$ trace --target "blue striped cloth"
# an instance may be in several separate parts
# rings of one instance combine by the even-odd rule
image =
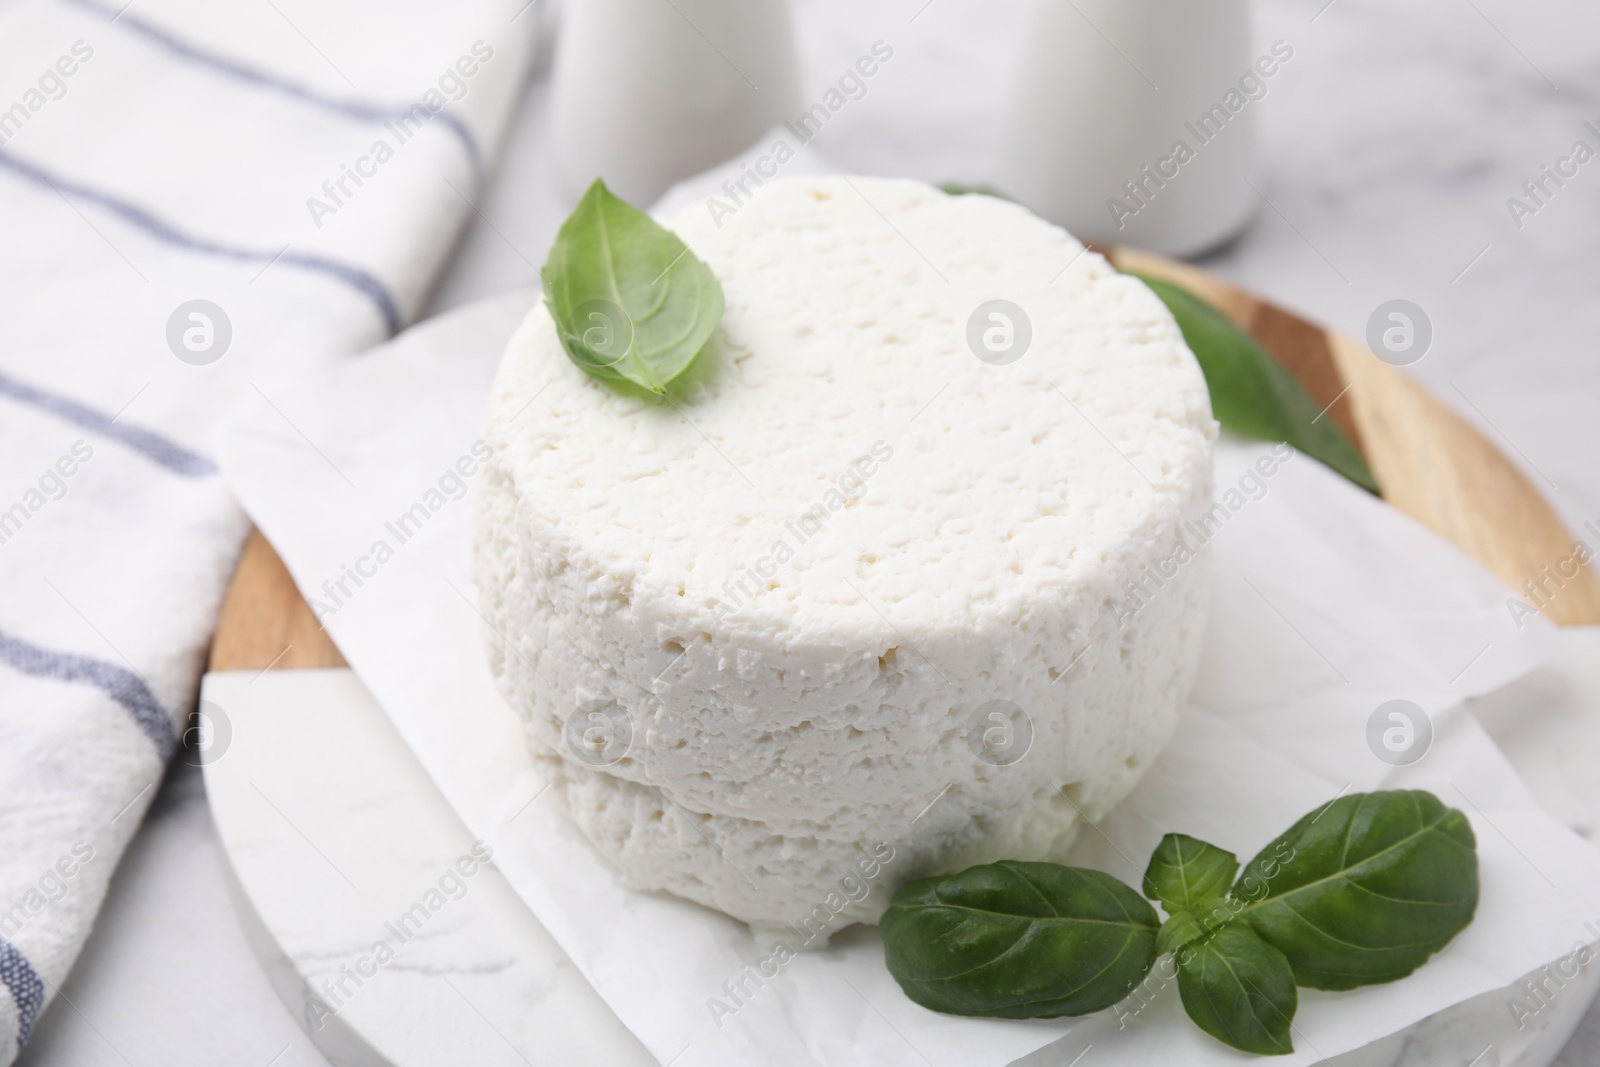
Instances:
[[[241,405],[272,406],[289,377],[392,336],[416,313],[474,200],[527,71],[535,25],[523,0],[357,0],[333,6],[295,0],[20,0],[0,8],[0,584],[0,1064],[14,1061],[83,946],[120,855],[140,822],[194,704],[208,639],[248,525],[207,454],[211,431]]]

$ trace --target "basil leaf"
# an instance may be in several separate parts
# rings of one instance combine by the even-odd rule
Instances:
[[[597,179],[559,230],[542,273],[546,301],[567,354],[581,368],[599,379],[633,384],[658,394],[687,370],[707,344],[724,314],[724,293],[712,272],[678,237],[612,193]]]
[[[1230,925],[1180,950],[1176,956],[1180,997],[1187,1013],[1201,1029],[1236,1049],[1264,1055],[1288,1054],[1293,1051],[1290,1027],[1298,1002],[1294,975],[1284,954],[1257,936],[1248,926]]]
[[[1286,442],[1375,494],[1381,489],[1357,447],[1334,421],[1319,417],[1322,409],[1291,374],[1246,333],[1210,305],[1170,282],[1135,273],[1170,309],[1186,341],[1199,362],[1209,388],[1214,416],[1224,425],[1249,437]]]
[[[1129,886],[1102,872],[1047,863],[1005,861],[906,885],[896,893],[880,924],[888,969],[911,1000],[933,1010],[952,1014],[1018,1018],[1042,1018],[1093,1013],[1117,1003],[1144,979],[1154,961],[1158,919],[1153,907]]]
[[[1165,953],[1173,952],[1192,941],[1199,940],[1207,931],[1207,927],[1191,913],[1181,911],[1173,914],[1163,923],[1157,934],[1156,949],[1158,956]],[[1211,927],[1221,926],[1221,922],[1212,922]]]
[[[1013,198],[991,186],[985,185],[968,185],[954,182],[938,184],[938,188],[950,196],[977,195],[983,195],[1004,200],[1013,200]]]
[[[1152,856],[1143,880],[1143,890],[1146,896],[1158,900],[1170,916],[1179,912],[1198,912],[1226,896],[1239,866],[1237,856],[1216,846],[1184,834],[1170,833],[1163,837]]]
[[[1387,791],[1345,796],[1305,816],[1248,863],[1230,895],[1245,904],[1238,917],[1286,956],[1300,985],[1337,991],[1392,981],[1410,974],[1453,939],[1472,920],[1480,894],[1475,837],[1466,816],[1424,791]]]

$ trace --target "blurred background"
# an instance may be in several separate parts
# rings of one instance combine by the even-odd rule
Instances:
[[[0,108],[11,104],[79,37],[96,49],[59,99],[0,129],[0,218],[50,253],[41,265],[13,245],[11,278],[55,287],[5,293],[7,366],[63,346],[114,343],[125,307],[153,340],[126,356],[128,396],[149,376],[156,412],[173,362],[160,337],[169,312],[197,286],[165,278],[125,213],[99,214],[98,187],[127,181],[130,201],[165,198],[156,215],[246,219],[250,245],[279,260],[217,258],[210,296],[232,316],[240,379],[216,395],[233,403],[244,382],[359,350],[402,323],[427,319],[486,296],[537,285],[537,268],[596,160],[622,160],[612,185],[642,204],[725,155],[770,142],[771,117],[799,118],[881,41],[890,51],[807,145],[847,171],[999,189],[1062,221],[1100,211],[1098,237],[1195,256],[1207,270],[1357,338],[1386,302],[1412,301],[1431,323],[1432,346],[1407,369],[1518,463],[1575,530],[1600,519],[1600,363],[1592,353],[1600,326],[1600,163],[1561,163],[1581,140],[1600,150],[1600,7],[1577,0],[1411,0],[1256,0],[1239,6],[1239,34],[1182,48],[1174,61],[1246,74],[1281,41],[1292,51],[1246,96],[1254,140],[1200,149],[1196,169],[1224,155],[1248,180],[1206,201],[1199,169],[1175,178],[1125,234],[1090,178],[1060,146],[1102,136],[1092,164],[1136,178],[1141,149],[1122,134],[1166,119],[1149,109],[1161,97],[1143,44],[1094,14],[1105,5],[1059,0],[1041,14],[1030,0],[794,0],[792,45],[773,45],[770,25],[718,43],[694,27],[689,0],[596,0],[582,40],[562,41],[584,0],[457,4],[448,11],[350,3],[331,10],[285,0],[115,4],[10,2],[0,8]],[[235,917],[197,766],[174,761],[113,878],[98,923],[19,1062],[35,1065],[232,1064],[290,1067],[325,1063],[274,994]],[[226,57],[232,85],[265,67],[329,100],[413,100],[479,42],[494,52],[443,89],[459,125],[416,132],[421,149],[369,167],[394,179],[358,196],[323,192],[364,155],[366,136],[277,128],[273,116],[240,109],[219,120],[185,50]],[[393,314],[358,301],[298,318],[296,256],[355,261],[387,291]],[[643,114],[637,102],[669,39],[704,77],[685,84],[708,94],[697,106]],[[1188,188],[1218,233],[1163,231],[1150,220]],[[724,130],[674,157],[649,141],[683,147],[670,122]],[[107,86],[139,85],[121,110],[78,85],[103,73]],[[292,175],[272,172],[279,156],[303,142],[307,157]],[[38,328],[40,291],[70,344]],[[274,344],[251,347],[252,330],[277,318]],[[276,283],[282,303],[257,300]]]

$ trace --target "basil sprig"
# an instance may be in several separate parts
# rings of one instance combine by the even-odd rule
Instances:
[[[611,382],[627,382],[658,394],[686,371],[704,349],[724,314],[724,294],[714,274],[677,236],[611,193],[598,178],[559,230],[542,273],[546,301],[564,348],[574,363],[593,376]]]
[[[1173,952],[1180,997],[1193,1022],[1234,1048],[1261,1054],[1290,1053],[1298,986],[1340,990],[1392,981],[1414,972],[1471,922],[1479,898],[1476,842],[1466,816],[1423,791],[1386,791],[1345,796],[1303,817],[1242,868],[1233,853],[1187,835],[1169,833],[1157,846],[1143,880],[1143,892],[1166,910],[1164,923],[1134,889],[1101,872],[1044,863],[1001,862],[907,885],[897,892],[881,924],[888,968],[912,1001],[949,1014],[1023,1018],[1088,1014],[1115,1004],[1143,981],[1160,953]]]
[[[1211,397],[1213,412],[1222,425],[1258,440],[1285,441],[1373,493],[1380,492],[1380,486],[1357,447],[1334,421],[1323,416],[1320,406],[1291,373],[1218,310],[1181,287],[1164,280],[1135,273],[1169,309],[1201,367]]]

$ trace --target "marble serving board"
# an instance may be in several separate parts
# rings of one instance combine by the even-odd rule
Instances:
[[[646,1067],[656,1062],[589,985],[492,865],[440,886],[440,879],[473,853],[474,840],[351,669],[214,671],[203,683],[203,710],[212,716],[204,776],[218,834],[229,859],[234,903],[249,940],[278,995],[320,1051],[337,1067],[435,1067],[439,1064]],[[1519,1021],[1507,1002],[1538,1004],[1519,989],[1497,991],[1456,1006],[1373,1045],[1325,1062],[1332,1067],[1550,1067],[1600,989],[1600,969],[1591,966],[1564,980],[1559,966],[1533,978],[1548,990],[1546,1005]],[[1600,629],[1573,630],[1564,660],[1486,700],[1506,710],[1550,703],[1551,689],[1566,689],[1568,705],[1590,711],[1600,700]],[[1520,772],[1547,781],[1559,773],[1563,740],[1543,723],[1518,723],[1524,752],[1510,746]],[[1023,1063],[1067,1067],[1037,1056]],[[416,906],[438,905],[422,920]]]
[[[245,552],[222,615],[200,709],[207,718],[206,783],[219,833],[231,862],[237,908],[274,987],[324,1054],[335,1064],[651,1064],[653,1059],[607,1007],[475,845],[431,780],[315,620],[271,546],[257,534]],[[1117,266],[1173,279],[1217,305],[1284,363],[1355,440],[1383,485],[1385,500],[1459,546],[1516,589],[1573,541],[1548,504],[1491,444],[1403,373],[1365,348],[1187,266],[1125,249],[1104,250]],[[1590,968],[1555,988],[1537,1014],[1517,1025],[1502,991],[1469,1001],[1376,1044],[1327,1062],[1347,1067],[1457,1063],[1474,1067],[1548,1067],[1600,988],[1600,968]],[[1551,606],[1558,623],[1600,622],[1600,590],[1588,574]],[[1534,781],[1548,767],[1519,768]]]

